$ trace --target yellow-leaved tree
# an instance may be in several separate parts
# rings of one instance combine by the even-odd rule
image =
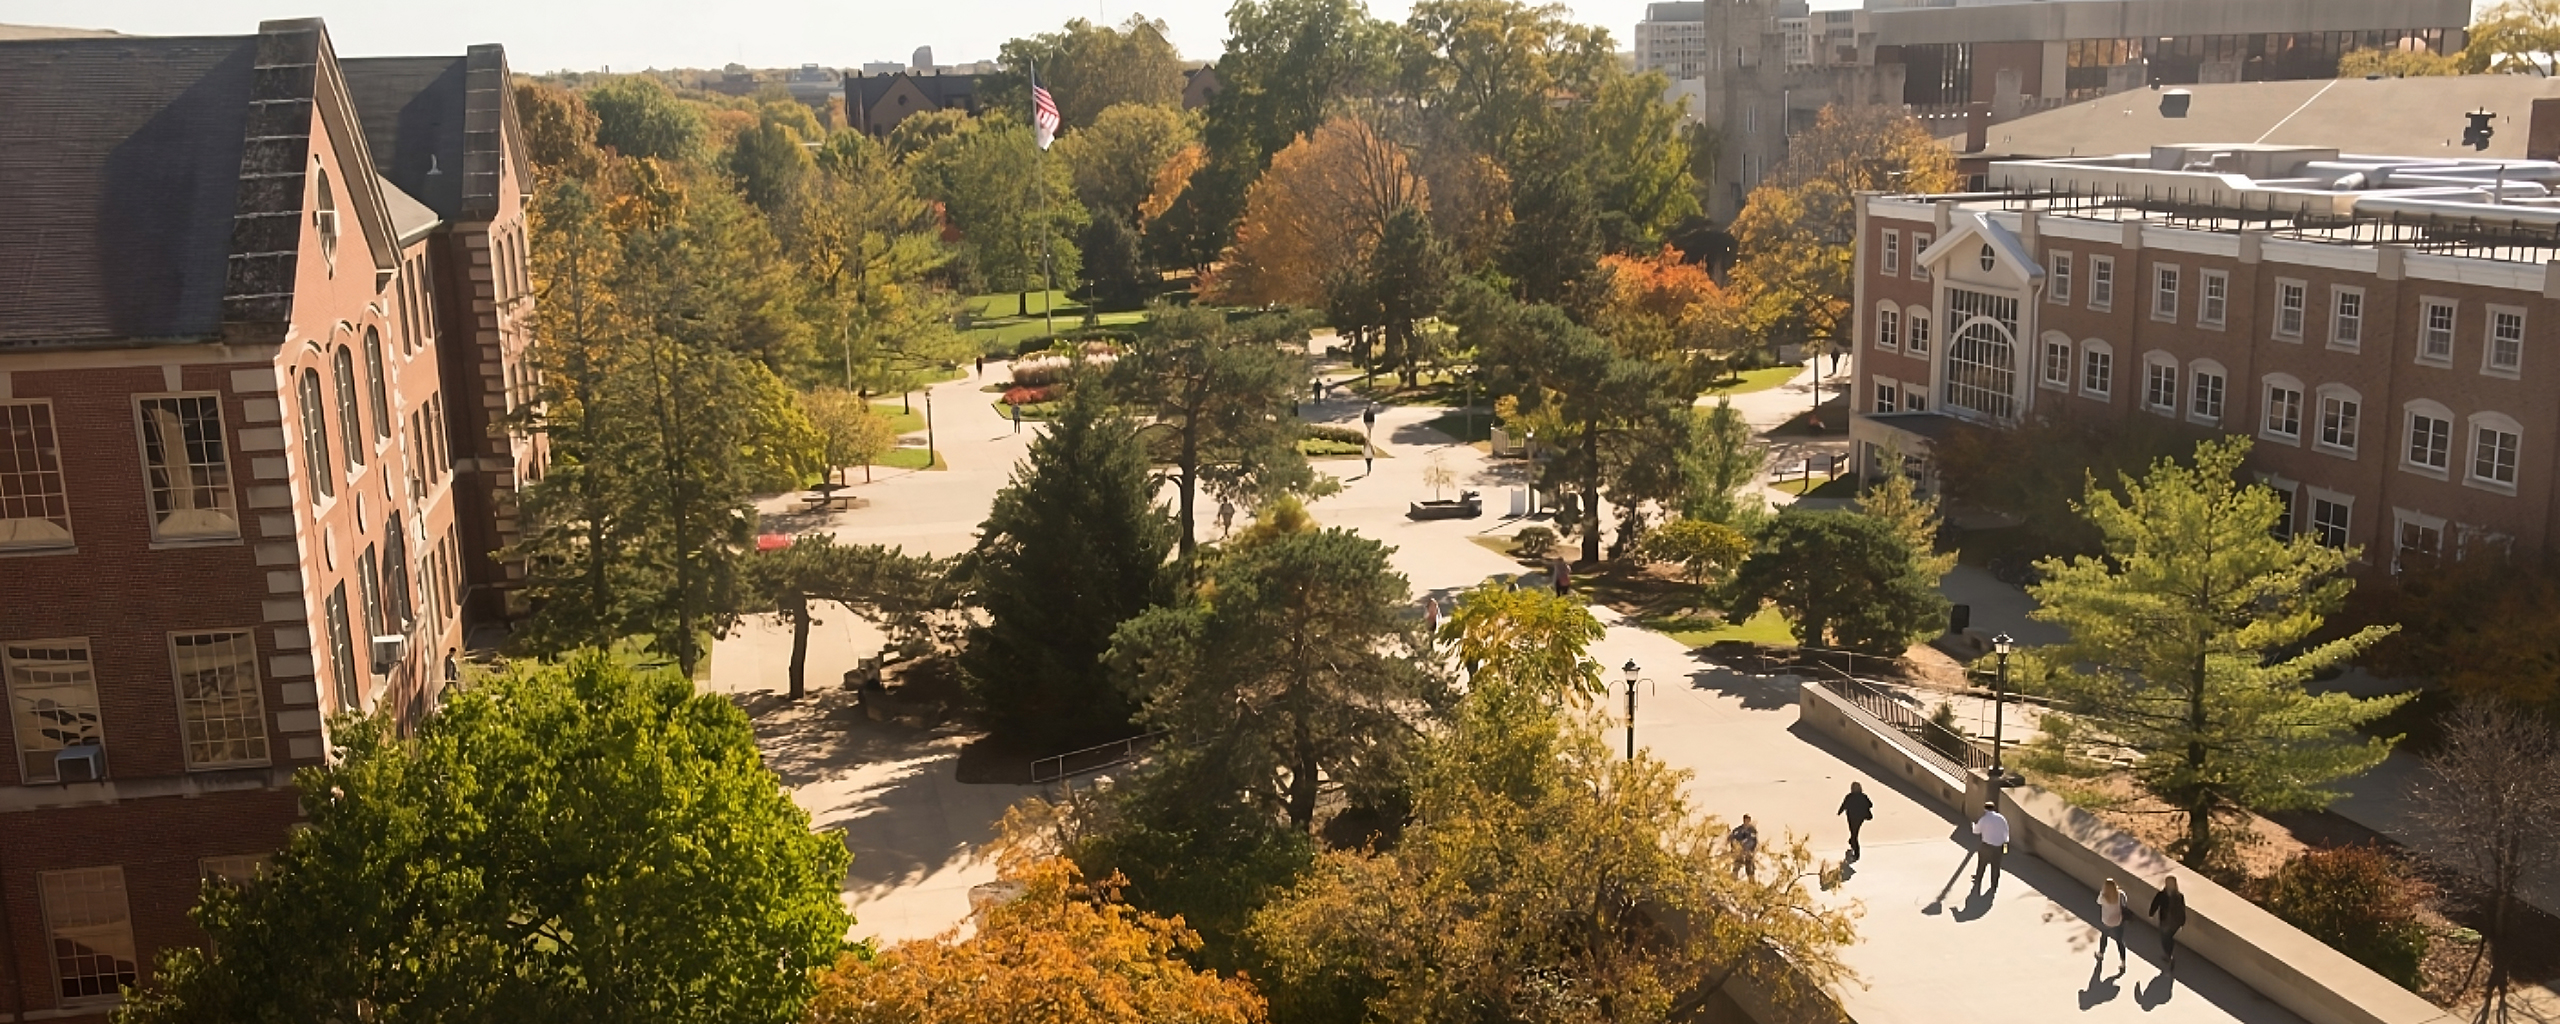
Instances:
[[[1246,209],[1224,267],[1204,286],[1213,301],[1242,304],[1284,303],[1313,307],[1325,304],[1331,284],[1357,272],[1399,208],[1427,206],[1427,188],[1399,144],[1381,135],[1367,120],[1340,115],[1283,149],[1247,193]]]
[[[1750,194],[1734,228],[1742,255],[1731,282],[1742,293],[1749,329],[1772,344],[1797,343],[1814,353],[1844,347],[1855,319],[1850,315],[1859,192],[1945,192],[1958,183],[1952,156],[1911,116],[1895,107],[1844,108],[1836,105],[1823,108],[1813,129],[1792,135],[1788,155]]]

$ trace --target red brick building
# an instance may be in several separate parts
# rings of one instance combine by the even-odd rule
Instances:
[[[146,978],[161,947],[201,941],[186,915],[206,874],[251,872],[301,816],[290,774],[329,757],[328,717],[369,712],[411,723],[432,710],[471,624],[495,616],[504,575],[485,554],[505,534],[509,490],[542,456],[500,420],[525,387],[522,172],[502,50],[479,46],[463,57],[342,63],[319,21],[283,21],[234,37],[120,37],[0,42],[0,315],[0,671],[8,712],[0,737],[0,1020],[104,1019],[121,985]]]
[[[2253,436],[2252,472],[2290,501],[2288,528],[2363,550],[2367,563],[2390,567],[2407,553],[2457,557],[2482,545],[2544,548],[2555,542],[2554,484],[2560,481],[2560,389],[2533,382],[2560,373],[2560,354],[2539,351],[2560,321],[2560,163],[2340,155],[2337,151],[2292,146],[2161,146],[2144,155],[1994,162],[1984,194],[1869,197],[1861,207],[1853,428],[1862,474],[1883,470],[1877,455],[1891,445],[1924,459],[1932,441],[1961,423],[2004,424],[2042,417],[2161,423],[2201,436]]]

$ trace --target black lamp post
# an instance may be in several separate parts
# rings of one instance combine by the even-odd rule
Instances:
[[[1626,690],[1627,708],[1626,742],[1627,748],[1627,759],[1631,762],[1635,754],[1635,724],[1637,705],[1637,693],[1640,671],[1638,663],[1631,658],[1622,668]]]
[[[2003,739],[2003,716],[2009,657],[2015,646],[2014,639],[2004,632],[1995,636],[1992,642],[1998,660],[1995,686],[1992,785],[1995,790],[2004,786],[2005,772],[2002,755]]]
[[[928,432],[928,470],[938,461],[938,455],[935,443],[934,422],[932,408],[931,389],[925,390],[925,398]]]

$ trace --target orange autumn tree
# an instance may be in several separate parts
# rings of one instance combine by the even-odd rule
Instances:
[[[1235,304],[1285,303],[1312,307],[1325,305],[1331,284],[1358,273],[1391,217],[1402,207],[1427,208],[1427,187],[1399,145],[1356,116],[1336,116],[1281,151],[1247,193],[1245,211],[1222,268],[1203,286],[1213,301]]]
[[[808,1019],[811,1024],[1143,1024],[1262,1024],[1267,1004],[1248,981],[1195,970],[1183,959],[1200,941],[1181,921],[1138,912],[1117,898],[1118,876],[1099,886],[1084,884],[1072,862],[1054,857],[1009,858],[1001,877],[1019,887],[1018,895],[983,912],[975,935],[961,940],[957,928],[934,939],[904,942],[868,960],[849,954],[821,976]]]
[[[1730,292],[1718,286],[1703,266],[1687,262],[1680,251],[1668,245],[1652,255],[1610,254],[1600,260],[1602,287],[1593,327],[1624,353],[1672,366],[1689,375],[1691,383],[1702,388],[1720,374],[1725,363],[1737,354],[1747,336],[1741,327],[1741,307]]]

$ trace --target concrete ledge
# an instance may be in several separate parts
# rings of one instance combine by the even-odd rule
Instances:
[[[2190,914],[2178,942],[2311,1024],[2455,1024],[2457,1018],[2193,871],[2181,870],[2173,860],[2052,793],[2033,787],[2016,787],[2002,794],[2002,811],[2012,824],[2013,848],[2033,854],[2095,892],[2105,878],[2115,878],[2126,891],[2131,909],[2145,912],[2161,878],[2177,870]],[[1901,777],[1964,820],[1978,803],[1966,794],[1981,791],[1978,781],[1952,778],[1912,749],[1917,742],[1874,721],[1816,683],[1805,683],[1799,700],[1801,722],[1869,757],[1888,774]]]

